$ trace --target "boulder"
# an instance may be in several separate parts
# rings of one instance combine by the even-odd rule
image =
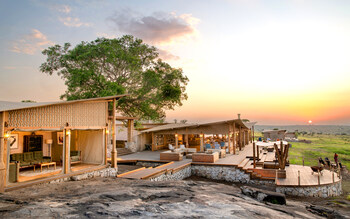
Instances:
[[[262,190],[262,189],[255,188],[248,186],[243,186],[239,188],[241,188],[241,192],[245,195],[249,196],[261,202],[269,202],[275,204],[285,205],[286,203],[286,198],[284,194],[271,191]]]

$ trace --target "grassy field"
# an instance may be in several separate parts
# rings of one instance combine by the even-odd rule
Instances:
[[[327,157],[333,162],[334,153],[337,153],[339,155],[338,160],[344,165],[350,168],[350,135],[304,135],[300,135],[297,139],[303,139],[310,140],[313,142],[310,144],[298,142],[291,142],[292,146],[289,151],[289,157],[290,163],[295,164],[301,164],[304,157],[304,164],[310,166],[318,164],[318,158],[321,157],[323,158]],[[256,133],[257,137],[261,136],[261,133]]]

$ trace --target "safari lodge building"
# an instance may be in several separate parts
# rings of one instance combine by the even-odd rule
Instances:
[[[60,179],[93,171],[101,170],[107,168],[107,147],[109,128],[115,127],[115,116],[109,117],[108,106],[108,102],[113,102],[114,109],[117,100],[125,95],[106,97],[72,101],[65,101],[45,103],[34,103],[12,102],[0,101],[0,192],[25,184],[25,182],[40,181],[44,182],[45,178]],[[112,150],[112,167],[116,165],[116,150]],[[112,133],[114,141],[116,135]]]

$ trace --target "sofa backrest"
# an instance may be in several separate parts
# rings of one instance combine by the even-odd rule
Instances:
[[[70,156],[80,156],[80,151],[70,151]]]
[[[21,153],[17,153],[15,154],[11,154],[10,156],[10,160],[13,161],[23,161],[23,154]]]
[[[39,160],[43,159],[43,151],[34,151],[34,158],[35,160]]]
[[[23,154],[23,160],[26,161],[30,161],[34,160],[33,152],[26,152],[24,153]]]

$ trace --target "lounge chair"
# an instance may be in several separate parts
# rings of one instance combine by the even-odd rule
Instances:
[[[220,142],[220,146],[223,147],[225,146],[225,142],[221,141],[223,142]]]
[[[215,149],[221,149],[220,143],[219,145],[216,141],[215,145]]]
[[[180,147],[180,149],[186,149],[184,144],[181,144]]]
[[[210,144],[206,143],[208,144],[205,144],[205,148],[207,149],[211,149],[212,148]]]
[[[171,145],[173,144],[169,144],[169,150],[174,150],[175,148]]]

